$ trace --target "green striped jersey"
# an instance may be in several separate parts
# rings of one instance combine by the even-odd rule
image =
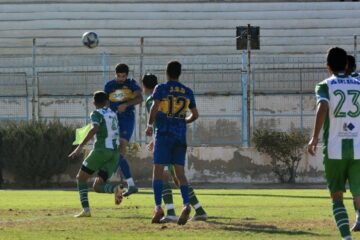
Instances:
[[[119,145],[119,131],[117,115],[109,108],[99,108],[92,112],[90,116],[93,125],[94,124],[99,125],[99,129],[95,137],[96,139],[94,143],[94,149],[104,148],[109,149],[117,149]]]
[[[315,89],[317,102],[324,101],[328,102],[329,106],[329,110],[325,120],[323,128],[324,146],[324,153],[326,158],[331,159],[360,159],[360,98],[360,82],[352,77],[338,74],[340,75],[334,75],[317,84]]]

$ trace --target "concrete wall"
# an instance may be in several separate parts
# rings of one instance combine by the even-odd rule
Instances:
[[[187,156],[186,173],[189,180],[194,183],[226,183],[231,184],[252,183],[278,183],[276,176],[271,171],[270,159],[267,155],[259,154],[254,148],[242,148],[234,146],[214,147],[203,146],[201,147],[189,147]],[[319,147],[317,156],[313,157],[304,152],[304,154],[298,169],[298,176],[296,180],[299,183],[321,183],[325,182],[322,161],[321,147]],[[152,157],[145,146],[132,154],[129,160],[133,174],[134,179],[142,185],[150,185],[152,174]],[[75,182],[75,177],[79,168],[82,163],[78,163],[71,166],[66,173],[54,178],[54,180],[60,179],[63,182]],[[15,181],[9,174],[4,173],[5,182],[10,183]],[[111,181],[118,181],[119,177],[113,176]]]

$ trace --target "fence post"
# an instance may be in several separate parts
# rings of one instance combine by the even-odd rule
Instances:
[[[141,85],[141,81],[143,74],[143,67],[144,49],[144,37],[141,37],[140,40],[140,54],[139,71],[139,82]],[[143,111],[142,106],[144,104],[140,103],[139,106],[138,126],[139,128],[139,139],[140,145],[143,141],[142,136],[143,129],[142,131],[142,114],[143,116],[142,109]],[[144,140],[146,143],[146,136]]]
[[[104,87],[106,83],[109,79],[108,72],[109,69],[108,64],[108,55],[104,51],[101,55],[102,68],[103,72],[102,74],[103,80],[103,85]]]
[[[32,120],[34,121],[38,120],[39,114],[38,115],[39,108],[37,108],[37,98],[38,90],[37,92],[38,85],[37,81],[36,64],[36,38],[33,38],[32,45],[32,101],[31,99],[32,105]]]
[[[355,64],[357,61],[357,35],[354,35],[354,52]]]

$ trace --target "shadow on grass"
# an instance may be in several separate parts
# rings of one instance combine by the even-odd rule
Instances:
[[[268,194],[256,194],[236,193],[232,194],[212,193],[202,193],[197,195],[202,196],[200,195],[209,196],[234,196],[253,197],[264,197],[283,198],[291,198],[310,199],[329,199],[330,201],[330,196],[310,196],[292,195],[286,195]],[[344,197],[344,199],[348,199],[350,200],[353,198],[349,197]]]
[[[296,235],[317,236],[330,236],[326,234],[320,234],[307,231],[293,230],[289,230],[281,229],[276,226],[272,225],[259,224],[253,223],[232,223],[230,222],[226,223],[214,221],[211,220],[206,222],[209,224],[216,225],[217,227],[226,231],[245,232],[245,231],[257,233],[281,234],[288,235]]]

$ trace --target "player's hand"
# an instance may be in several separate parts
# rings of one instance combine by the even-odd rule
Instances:
[[[308,144],[307,148],[307,152],[308,151],[310,155],[314,156],[316,153],[316,152],[318,141],[320,139],[312,137]]]
[[[146,131],[145,129],[146,136],[147,136],[151,137],[153,134],[153,127],[151,126],[147,126]]]
[[[154,141],[152,141],[147,145],[147,149],[149,152],[153,152],[154,146]]]
[[[118,112],[121,113],[125,111],[128,106],[128,104],[124,103],[122,104],[120,104],[117,109]]]
[[[74,158],[80,155],[82,151],[83,148],[80,144],[73,152],[68,155],[69,158]]]

